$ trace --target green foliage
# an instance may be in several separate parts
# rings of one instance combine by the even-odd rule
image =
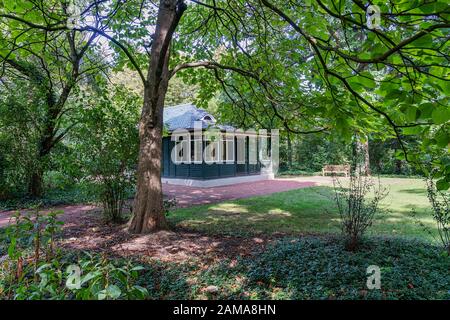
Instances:
[[[27,272],[29,277],[33,277],[35,282],[37,279],[37,273],[43,261],[47,262],[52,260],[56,254],[55,241],[55,236],[60,230],[62,223],[55,218],[61,212],[51,212],[45,215],[41,214],[39,209],[35,208],[32,213],[22,214],[18,211],[13,217],[15,222],[8,226],[4,232],[4,239],[1,239],[0,250],[0,255],[2,258],[0,280],[0,297],[5,290],[7,296],[13,282],[19,284],[23,282],[27,282]]]
[[[219,118],[242,127],[291,129],[293,135],[323,129],[349,142],[356,131],[369,135],[373,140],[386,141],[398,140],[398,163],[389,155],[386,166],[376,165],[385,173],[423,171],[429,165],[439,168],[442,175],[449,182],[447,146],[449,141],[448,127],[449,113],[448,60],[444,59],[448,52],[446,33],[448,28],[448,3],[444,1],[378,1],[382,16],[380,28],[372,29],[367,28],[365,7],[361,3],[328,1],[304,1],[287,3],[281,0],[261,1],[233,1],[214,1],[221,9],[214,14],[222,19],[209,19],[209,8],[194,5],[188,10],[179,28],[188,34],[176,40],[175,47],[183,51],[194,43],[197,50],[193,49],[190,56],[174,54],[173,63],[200,60],[214,60],[226,66],[238,67],[240,71],[224,68],[211,72],[200,69],[183,71],[182,76],[196,84],[201,83],[199,96],[207,98],[217,92],[220,97]]]
[[[440,248],[418,241],[387,238],[370,238],[365,240],[360,250],[354,253],[344,250],[344,243],[337,238],[302,237],[304,238],[287,238],[274,242],[263,251],[252,257],[239,257],[233,261],[227,258],[204,265],[194,261],[182,263],[172,263],[153,261],[143,264],[128,264],[119,259],[107,262],[103,256],[82,254],[77,258],[73,255],[65,255],[58,266],[48,264],[40,270],[37,284],[31,281],[25,286],[12,286],[16,299],[94,299],[102,298],[133,299],[149,298],[154,299],[353,299],[449,299],[448,291],[450,259],[441,254]],[[71,264],[83,266],[81,279],[86,280],[79,290],[69,290],[64,285],[70,275],[66,269]],[[367,290],[366,285],[367,276],[366,267],[374,264],[381,267],[381,290]],[[204,293],[204,288],[211,285],[217,286],[219,291],[213,295]],[[109,291],[102,284],[99,274],[109,275]],[[0,295],[3,298],[12,298],[3,291]],[[0,287],[7,283],[0,281]]]
[[[6,80],[9,86],[0,86],[0,151],[1,155],[0,164],[0,200],[13,197],[17,193],[21,193],[26,192],[27,184],[30,178],[30,174],[37,165],[35,156],[38,152],[38,133],[36,129],[43,117],[43,114],[39,107],[43,102],[44,97],[41,91],[37,88],[23,80],[14,78]]]
[[[199,90],[198,85],[185,83],[182,78],[174,76],[170,81],[168,89],[165,100],[165,106],[172,106],[187,103],[193,103],[196,99],[197,93]]]
[[[54,253],[54,248],[55,236],[60,230],[61,224],[63,223],[57,220],[57,215],[63,213],[59,211],[53,211],[43,215],[36,206],[31,212],[23,214],[19,211],[14,214],[13,219],[13,224],[7,227],[4,233],[6,238],[5,239],[9,244],[7,251],[10,259],[26,259],[27,249],[31,246],[37,262],[39,259],[40,252],[45,252],[46,259],[50,259]]]
[[[417,175],[422,174],[422,170],[418,167],[402,158],[397,156],[401,151],[401,147],[396,139],[389,139],[384,141],[373,139],[375,140],[369,140],[369,152],[370,156],[371,172],[377,174],[390,175],[394,174],[398,176],[405,175]],[[409,136],[405,136],[403,141],[407,141],[410,145],[417,145],[417,141]]]
[[[425,299],[450,299],[448,291],[450,258],[441,254],[441,248],[419,241],[389,238],[370,238],[365,240],[358,252],[346,252],[344,244],[339,238],[331,237],[304,236],[300,238],[285,238],[273,242],[261,251],[253,251],[254,255],[225,258],[204,264],[193,261],[182,263],[168,263],[157,261],[151,261],[147,272],[143,273],[139,282],[148,288],[151,299],[295,299],[377,299]],[[381,290],[367,290],[366,283],[368,275],[366,271],[369,265],[378,265],[381,270]],[[205,292],[205,288],[212,285],[218,288],[216,295]]]
[[[11,275],[18,266],[8,260],[2,261],[2,270],[0,274],[0,298],[4,299],[27,300],[57,299],[62,300],[74,299],[79,300],[90,300],[145,299],[148,295],[147,289],[137,284],[141,272],[144,268],[132,261],[112,260],[104,256],[83,253],[76,255],[72,253],[60,253],[49,261],[40,262],[36,271],[27,264],[23,265],[21,278],[17,279]],[[73,267],[81,271],[79,279],[74,279]],[[80,287],[71,287],[72,281],[79,281]]]
[[[12,225],[5,230],[0,229],[0,282],[0,299],[234,299],[450,299],[448,291],[450,262],[448,254],[442,254],[442,248],[422,241],[408,240],[397,237],[366,237],[357,252],[344,251],[345,242],[334,236],[317,236],[287,237],[273,242],[265,248],[251,251],[252,255],[218,259],[209,259],[207,264],[195,260],[182,263],[171,263],[150,259],[146,262],[135,262],[131,258],[124,259],[89,253],[54,250],[55,254],[48,260],[43,253],[35,269],[34,260],[36,234],[33,220],[21,219],[22,226]],[[325,211],[318,201],[329,197],[317,193],[315,201],[310,201],[314,193],[303,193],[307,188],[254,199],[241,199],[238,208],[241,212],[253,210],[253,214],[235,223],[232,218],[236,215],[229,204],[223,205],[224,212],[220,211],[221,205],[214,205],[215,222],[225,213],[227,219],[223,222],[235,229],[250,220],[252,227],[268,218],[255,216],[258,207],[261,212],[292,214],[298,206],[295,201],[304,205],[302,212],[320,207],[318,212],[312,212],[310,217],[316,217]],[[366,290],[367,266],[376,264],[381,267],[381,290]],[[80,288],[68,288],[67,283],[76,285],[76,273],[74,267],[81,267]],[[204,207],[189,208],[195,213],[183,219],[193,222],[193,218],[200,215]],[[17,278],[17,262],[19,256],[23,257],[22,279]],[[15,234],[24,235],[18,237],[10,258],[7,254]],[[203,290],[210,285],[218,286],[218,292],[213,295]],[[400,190],[412,184],[410,179],[400,186]],[[299,225],[303,226],[309,223],[304,216]],[[413,198],[421,197],[412,186]],[[395,197],[402,207],[400,193],[396,193]],[[334,217],[327,216],[323,223],[328,224]],[[170,217],[175,218],[180,214],[172,211]],[[54,225],[52,216],[48,221],[50,225]],[[41,240],[48,239],[42,231]],[[292,228],[292,219],[286,223]],[[394,187],[400,183],[394,180]],[[319,220],[314,220],[313,224],[317,225]],[[47,229],[41,223],[41,230]],[[219,222],[217,228],[223,229]],[[384,219],[382,225],[388,224]],[[200,222],[202,226],[209,223]]]
[[[352,144],[341,140],[336,137],[323,134],[310,134],[312,135],[293,136],[290,151],[286,139],[280,145],[280,171],[283,172],[287,170],[297,170],[311,172],[320,172],[324,165],[329,164],[348,164],[351,156]],[[292,165],[290,165],[289,152],[292,152]]]
[[[60,231],[63,223],[57,220],[57,211],[43,215],[36,209],[33,213],[24,215],[19,212],[14,216],[14,223],[8,226],[0,235],[0,299],[34,300],[39,299],[72,299],[89,300],[96,299],[100,300],[109,299],[143,299],[147,297],[148,290],[136,284],[140,272],[144,268],[131,261],[111,261],[107,256],[93,255],[86,253],[76,254],[61,250],[57,246],[56,237]],[[79,270],[79,274],[73,272]]]
[[[47,207],[51,207],[65,205],[87,203],[94,203],[97,198],[93,191],[95,187],[93,184],[87,181],[79,181],[81,182],[76,182],[63,188],[53,187],[55,188],[47,188],[47,191],[43,197],[39,198],[31,197],[26,194],[20,193],[13,194],[10,198],[0,201],[0,210],[5,210],[28,209],[38,206]]]
[[[433,217],[437,225],[440,240],[443,246],[447,251],[450,256],[450,194],[446,191],[442,191],[448,189],[448,186],[439,186],[439,180],[436,184],[431,175],[427,180],[427,193],[433,212]]]
[[[211,99],[218,99],[218,113],[221,119],[245,127],[267,128],[278,127],[298,134],[325,130],[348,142],[356,132],[368,135],[373,139],[387,141],[396,138],[399,142],[397,157],[401,157],[422,171],[424,163],[440,170],[443,180],[450,182],[447,149],[450,135],[448,125],[449,118],[448,51],[447,39],[448,5],[445,1],[378,1],[382,14],[380,28],[368,28],[365,8],[361,3],[324,1],[303,1],[286,4],[281,0],[262,1],[250,0],[210,1],[220,9],[212,10],[211,6],[187,2],[188,8],[178,26],[171,45],[170,68],[185,63],[210,61],[206,68],[184,68],[173,80],[175,95],[169,90],[166,101],[171,105],[194,97],[200,106],[206,106]],[[128,1],[118,6],[116,1],[105,1],[89,8],[104,13],[107,21],[87,9],[80,21],[84,25],[92,23],[114,38],[110,48],[115,53],[111,59],[114,70],[132,69],[147,69],[149,60],[147,53],[153,28],[159,8],[151,3]],[[48,49],[48,21],[53,21],[52,27],[64,29],[67,22],[67,15],[61,3],[39,5],[20,0],[14,5],[1,5],[2,24],[7,31],[1,37],[2,57],[20,58],[20,65],[29,71],[36,65],[33,53],[43,52],[45,60],[61,56]],[[78,44],[89,44],[89,58],[82,61],[97,61],[102,55],[94,55],[100,48],[96,41],[88,42],[89,31],[73,30]],[[50,73],[73,81],[66,59],[50,67]],[[68,53],[65,32],[56,35],[51,49],[65,48]],[[61,128],[67,128],[71,122],[63,112]],[[40,160],[35,166],[37,171],[48,169]],[[12,42],[17,47],[26,46],[25,50],[11,52]],[[22,21],[42,26],[21,32],[30,26]],[[52,78],[39,82],[46,88]],[[414,137],[418,143],[410,143],[406,136]],[[95,75],[91,81],[96,82],[101,77]],[[93,16],[99,21],[91,22]]]
[[[364,174],[362,165],[357,165],[357,169],[351,172],[350,177],[349,184],[343,186],[337,177],[333,176],[333,183],[335,194],[335,199],[340,217],[341,228],[346,241],[346,245],[347,249],[352,251],[357,249],[366,230],[373,224],[375,217],[379,212],[379,204],[388,194],[387,189],[381,186],[380,180],[378,180],[378,186],[376,186],[373,180],[370,176]],[[369,193],[373,196],[369,200]]]
[[[317,173],[311,171],[307,171],[296,169],[284,169],[281,171],[279,171],[278,176],[313,176]]]
[[[90,300],[94,299],[98,300],[133,299],[145,299],[148,295],[147,289],[137,284],[140,271],[144,270],[144,267],[134,264],[130,259],[126,262],[122,261],[112,261],[105,256],[93,256],[86,253],[78,261],[77,265],[79,265],[83,275],[80,279],[80,288],[76,289],[72,289],[74,299],[83,300]]]
[[[100,45],[94,41],[98,35],[86,34],[79,32],[61,32],[67,23],[67,1],[49,1],[45,2],[15,1],[13,5],[4,2],[0,4],[1,25],[0,44],[1,42],[0,61],[2,69],[0,87],[1,96],[0,103],[0,126],[8,132],[0,135],[0,146],[7,154],[6,163],[12,163],[14,170],[7,170],[6,178],[6,186],[11,197],[25,192],[34,197],[40,197],[44,194],[43,177],[47,170],[53,169],[54,151],[76,123],[76,116],[80,106],[76,95],[82,80],[92,79],[104,65],[99,54]],[[52,20],[56,29],[47,30],[24,27],[23,21],[37,25],[45,25]],[[9,19],[4,16],[17,18]],[[86,84],[90,81],[82,81]]]
[[[345,141],[334,135],[325,134],[291,135],[291,149],[287,141],[287,135],[282,133],[280,147],[280,174],[285,175],[307,175],[316,172],[320,172],[324,165],[329,164],[349,164],[352,156],[353,141]],[[396,155],[401,151],[401,147],[396,139],[392,139],[382,140],[369,138],[369,155],[371,172],[377,174],[390,175],[394,174],[399,176],[404,175],[416,175],[421,174],[423,170],[412,163],[408,163],[405,159],[401,159]],[[404,141],[408,142],[411,146],[418,145],[417,140],[409,136],[405,136]],[[292,155],[292,163],[290,163],[290,152]]]
[[[106,218],[115,222],[123,220],[122,211],[125,201],[130,195],[130,191],[134,183],[138,148],[138,110],[141,105],[140,99],[121,86],[112,86],[110,92],[106,86],[102,92],[91,92],[85,99],[85,107],[80,116],[80,124],[70,137],[69,154],[62,164],[67,170],[71,170],[72,175],[81,177],[91,182],[93,186],[93,191],[99,201],[103,206]]]
[[[450,260],[448,256],[442,256],[439,248],[420,242],[395,239],[370,238],[363,243],[360,251],[353,253],[344,250],[344,243],[336,239],[323,239],[307,238],[305,239],[287,239],[271,245],[268,250],[260,255],[246,266],[248,273],[247,285],[242,289],[255,292],[255,298],[260,299],[268,298],[289,299],[443,299],[449,299],[448,286],[450,279],[448,271]],[[368,290],[366,286],[367,275],[366,270],[369,265],[378,265],[381,269],[381,290]]]

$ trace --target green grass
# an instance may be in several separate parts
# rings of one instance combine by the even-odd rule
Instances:
[[[269,195],[224,202],[217,204],[204,205],[174,210],[169,215],[169,221],[176,226],[212,233],[252,234],[259,233],[271,234],[275,233],[298,234],[339,233],[339,215],[333,199],[333,191],[330,185],[314,187],[294,190]],[[436,227],[432,218],[424,184],[421,179],[404,179],[382,178],[381,183],[389,189],[389,194],[383,201],[381,205],[382,212],[375,220],[368,234],[409,236],[429,239],[433,238],[418,222],[424,225],[432,234],[436,235]],[[412,210],[416,212],[412,217]]]
[[[213,234],[238,234],[243,235],[283,233],[288,235],[279,238],[251,256],[241,256],[205,261],[193,259],[180,263],[169,263],[142,256],[137,263],[144,267],[136,283],[148,290],[150,299],[450,299],[450,258],[441,247],[430,243],[430,238],[409,214],[415,208],[418,220],[436,232],[429,208],[423,181],[416,179],[403,179],[383,178],[382,183],[390,189],[390,194],[382,203],[383,213],[376,221],[370,232],[356,252],[345,251],[342,238],[336,235],[339,231],[339,218],[332,198],[333,194],[330,185],[301,189],[264,196],[170,211],[169,218],[170,224]],[[371,265],[379,266],[381,271],[381,290],[367,290],[367,267]],[[116,265],[126,264],[126,260],[116,257],[110,257]],[[204,289],[209,286],[217,286],[217,294],[209,293]],[[0,242],[0,256],[5,253],[7,242]],[[57,293],[66,292],[60,280],[56,288]],[[77,255],[64,251],[65,259],[72,259]],[[0,289],[4,280],[0,271]],[[300,237],[297,234],[315,234]],[[72,296],[61,295],[67,299]]]

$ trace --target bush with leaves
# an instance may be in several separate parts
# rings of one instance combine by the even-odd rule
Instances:
[[[40,165],[46,164],[36,162],[36,156],[39,152],[37,147],[38,143],[38,130],[43,118],[41,107],[44,98],[41,92],[23,80],[12,78],[2,79],[8,86],[0,85],[0,200],[21,196],[27,193],[27,186],[30,180],[30,173]]]
[[[120,86],[112,86],[112,88],[105,86],[101,92],[85,92],[85,108],[81,113],[80,125],[71,133],[69,146],[71,150],[71,156],[66,159],[68,169],[76,172],[71,172],[75,176],[81,176],[90,181],[94,187],[94,192],[98,200],[102,204],[106,218],[114,222],[119,222],[123,220],[122,213],[125,202],[131,194],[135,178],[135,170],[137,162],[138,142],[138,131],[137,124],[139,115],[138,111],[141,104],[139,98],[128,90]]]
[[[15,214],[13,223],[6,228],[0,243],[0,299],[78,299],[85,300],[100,299],[145,299],[148,295],[147,290],[137,284],[139,273],[144,268],[130,261],[123,262],[119,260],[112,262],[104,255],[92,255],[84,252],[77,254],[57,249],[56,238],[61,228],[62,222],[57,220],[57,211],[43,214],[36,208],[31,214]]]
[[[365,232],[372,224],[375,216],[379,210],[379,203],[387,196],[388,192],[386,188],[382,187],[379,178],[377,185],[371,176],[365,175],[363,166],[358,166],[351,172],[348,186],[344,186],[336,176],[333,177],[333,183],[335,194],[335,199],[340,216],[341,222],[341,226],[343,234],[346,239],[346,248],[351,251],[356,250]]]
[[[24,214],[18,212],[12,217],[13,223],[4,230],[4,237],[2,246],[0,246],[0,257],[2,257],[2,268],[3,274],[0,274],[2,281],[0,281],[0,291],[5,291],[3,281],[15,283],[21,283],[26,278],[27,272],[31,272],[35,281],[37,276],[36,272],[43,261],[47,262],[52,260],[57,253],[55,246],[55,237],[63,223],[57,220],[57,215],[62,212],[56,211],[45,214],[41,214],[37,206],[31,212]]]
[[[434,220],[436,221],[439,237],[444,247],[450,256],[450,193],[446,190],[440,190],[437,185],[434,181],[431,175],[426,179],[427,189],[427,195],[432,207],[433,215]]]

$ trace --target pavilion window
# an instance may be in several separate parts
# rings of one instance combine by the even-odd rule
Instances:
[[[192,140],[191,143],[191,159],[192,163],[197,164],[202,164],[203,160],[203,140],[201,135],[194,135]]]
[[[256,164],[257,164],[258,155],[257,146],[257,140],[256,135],[249,135],[248,140],[249,164],[255,165]]]
[[[222,150],[222,154],[224,162],[228,164],[233,163],[234,163],[235,159],[234,144],[234,134],[226,133],[223,137],[223,141],[222,146],[223,146]]]
[[[246,154],[246,136],[242,135],[237,135],[236,138],[236,158],[237,164],[245,164],[246,162],[247,155]]]
[[[209,164],[216,163],[220,163],[221,161],[221,140],[222,142],[221,134],[218,132],[208,132],[205,136],[205,142],[206,140],[204,154],[205,162]]]
[[[190,136],[188,135],[179,135],[177,136],[173,136],[171,140],[175,141],[174,149],[172,151],[173,162],[176,164],[189,163],[190,161],[191,149]]]

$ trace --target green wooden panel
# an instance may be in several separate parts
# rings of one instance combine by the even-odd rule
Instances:
[[[219,176],[222,177],[230,177],[235,176],[235,174],[236,168],[234,164],[220,164],[219,166],[218,164],[219,170]]]

